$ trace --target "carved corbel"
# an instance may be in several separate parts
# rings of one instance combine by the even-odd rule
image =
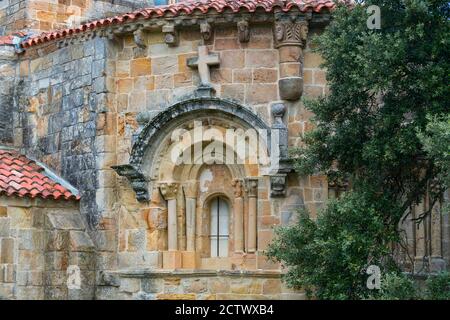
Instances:
[[[212,27],[210,23],[206,21],[200,24],[200,32],[204,41],[207,41],[211,39],[212,35]]]
[[[287,175],[285,174],[278,174],[270,177],[271,195],[271,197],[284,197],[286,196],[287,182]]]
[[[145,42],[144,31],[141,29],[143,28],[139,28],[133,32],[134,40],[136,44],[139,48],[144,49],[147,47]]]
[[[242,20],[237,23],[238,30],[238,34],[239,40],[241,43],[246,43],[250,41],[250,29],[249,22],[246,20]]]
[[[162,27],[162,31],[165,35],[165,43],[170,46],[177,46],[179,42],[179,37],[178,32],[176,29],[175,25],[171,24],[167,24]]]

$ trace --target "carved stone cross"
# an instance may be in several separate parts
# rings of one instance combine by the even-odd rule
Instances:
[[[198,68],[199,73],[201,81],[201,87],[211,87],[210,72],[210,66],[218,66],[220,63],[219,54],[209,54],[207,46],[198,46],[198,57],[188,59],[187,63],[189,67],[194,68]]]

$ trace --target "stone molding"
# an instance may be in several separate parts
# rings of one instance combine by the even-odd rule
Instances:
[[[268,134],[269,151],[270,149],[270,140],[271,128],[257,115],[250,110],[233,101],[214,97],[196,97],[176,103],[159,114],[144,126],[133,146],[129,163],[112,167],[119,175],[127,177],[136,193],[136,197],[138,201],[150,201],[149,190],[151,189],[150,182],[150,177],[146,178],[143,172],[142,166],[144,162],[145,156],[148,150],[157,147],[159,138],[164,134],[163,129],[175,121],[189,114],[201,113],[207,110],[210,113],[220,114],[229,117],[234,117],[243,122],[250,128],[267,130]]]

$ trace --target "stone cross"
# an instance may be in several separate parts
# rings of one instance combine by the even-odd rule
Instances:
[[[219,54],[209,54],[207,46],[198,46],[198,57],[188,59],[187,63],[189,67],[194,68],[198,68],[201,81],[201,86],[206,87],[211,87],[210,72],[210,66],[218,66],[220,63]]]

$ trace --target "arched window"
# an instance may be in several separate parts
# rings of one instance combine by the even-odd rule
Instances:
[[[223,197],[217,197],[211,200],[210,231],[211,257],[228,257],[229,230],[230,212],[228,203]]]

